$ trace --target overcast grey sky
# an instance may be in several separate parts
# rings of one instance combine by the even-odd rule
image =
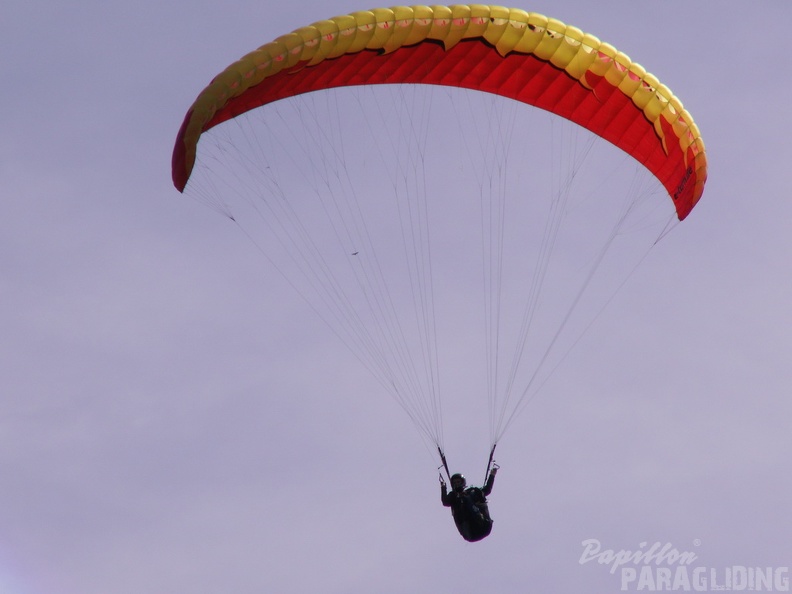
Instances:
[[[711,175],[701,204],[645,261],[556,377],[553,398],[538,398],[511,431],[497,458],[503,467],[490,503],[496,522],[492,537],[473,546],[462,541],[438,499],[436,470],[410,422],[381,388],[283,286],[262,277],[260,256],[235,226],[172,188],[169,155],[182,117],[198,92],[228,63],[281,34],[320,19],[373,6],[350,2],[98,2],[60,3],[11,0],[0,24],[3,81],[0,158],[2,280],[0,284],[0,593],[18,594],[338,592],[617,592],[623,575],[596,561],[580,563],[588,538],[615,552],[668,543],[723,579],[729,567],[792,567],[792,480],[789,467],[792,370],[790,243],[790,41],[787,3],[538,1],[517,5],[578,26],[630,55],[669,86],[692,113],[707,145]]]

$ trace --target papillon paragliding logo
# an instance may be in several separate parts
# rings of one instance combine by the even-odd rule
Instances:
[[[694,550],[679,549],[669,542],[641,542],[636,549],[617,549],[604,548],[598,539],[587,539],[582,542],[583,551],[579,560],[580,566],[592,563],[606,567],[609,573],[619,577],[620,591],[668,592],[750,591],[785,592],[790,591],[789,568],[785,566],[753,566],[733,565],[718,567],[706,565]],[[694,549],[702,545],[699,540],[693,540]]]

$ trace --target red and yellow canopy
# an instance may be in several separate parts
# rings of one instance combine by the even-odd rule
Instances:
[[[307,92],[343,86],[377,84],[431,84],[461,87],[502,95],[549,111],[580,125],[613,143],[643,164],[660,180],[673,200],[680,220],[686,217],[702,195],[707,175],[707,163],[704,144],[693,119],[670,90],[629,57],[589,34],[551,18],[517,9],[483,5],[457,5],[449,6],[403,6],[362,11],[314,23],[282,36],[245,56],[222,72],[201,92],[187,114],[178,135],[172,161],[173,182],[180,191],[185,188],[195,162],[197,143],[203,132],[244,112],[277,100]]]

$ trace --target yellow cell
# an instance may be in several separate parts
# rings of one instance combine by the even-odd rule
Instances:
[[[484,39],[493,46],[496,46],[508,26],[509,20],[509,9],[493,5],[490,9],[490,22],[483,35]]]
[[[360,11],[351,14],[356,23],[356,32],[353,40],[349,47],[348,52],[353,53],[361,51],[367,47],[370,40],[375,35],[376,21],[376,17],[371,11]]]

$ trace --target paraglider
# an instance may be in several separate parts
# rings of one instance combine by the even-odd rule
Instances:
[[[647,250],[667,233],[673,219],[684,220],[701,198],[707,176],[706,148],[694,120],[670,90],[625,54],[577,28],[533,12],[487,5],[385,7],[318,21],[261,46],[224,70],[201,92],[185,116],[173,150],[172,179],[178,191],[189,190],[240,226],[267,258],[408,414],[427,444],[443,458],[441,379],[476,372],[475,380],[462,379],[456,391],[486,392],[489,405],[491,453],[509,426],[545,384]],[[614,192],[587,181],[582,169],[594,140],[569,150],[567,140],[546,142],[544,133],[519,126],[520,117],[539,110],[552,114],[551,129],[564,122],[616,147],[661,187],[665,204],[638,185],[631,185],[608,213]],[[484,539],[492,525],[486,502],[497,468],[477,494],[454,488],[443,495],[465,540]],[[615,281],[606,272],[617,244],[635,237],[644,242],[631,264],[614,257]],[[594,161],[592,168],[606,183],[619,178]],[[572,153],[565,176],[557,161],[539,162]],[[570,198],[578,185],[586,188],[583,198]],[[546,185],[537,180],[545,170],[553,179]],[[451,107],[432,109],[448,95]],[[579,316],[589,294],[594,304]],[[583,233],[591,233],[591,244],[582,244]],[[532,173],[527,181],[522,173],[530,164]],[[581,247],[577,257],[564,249]],[[602,276],[611,284],[595,285]]]
[[[440,480],[441,486],[441,502],[446,507],[450,507],[455,524],[461,536],[468,542],[477,542],[489,535],[492,529],[493,521],[489,512],[487,499],[493,488],[498,467],[494,466],[490,471],[486,482],[483,487],[468,486],[464,475],[457,473],[450,477],[451,491],[449,492],[441,474]]]

